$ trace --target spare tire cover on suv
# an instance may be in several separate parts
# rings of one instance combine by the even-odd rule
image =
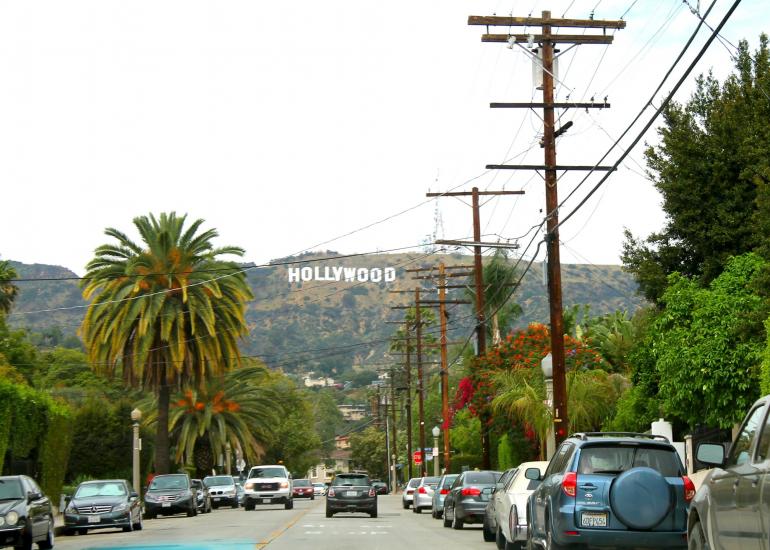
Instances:
[[[671,506],[672,492],[665,478],[656,470],[646,467],[637,467],[626,471],[617,477],[611,487],[610,494],[610,504],[615,515],[627,526],[633,529],[651,529],[660,523],[667,515]]]

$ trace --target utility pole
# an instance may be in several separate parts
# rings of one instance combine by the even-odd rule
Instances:
[[[391,428],[392,432],[391,437],[391,457],[392,471],[390,483],[390,491],[395,492],[397,485],[397,470],[396,466],[398,457],[397,446],[397,434],[396,401],[394,369],[391,369],[390,374],[390,380],[391,414]]]
[[[471,192],[427,193],[426,197],[453,196],[472,196],[473,224],[473,242],[469,243],[457,241],[436,241],[437,244],[458,244],[473,245],[474,255],[474,268],[476,312],[477,356],[482,357],[486,352],[486,323],[485,316],[482,254],[482,247],[489,246],[502,246],[497,243],[481,243],[480,216],[480,210],[479,197],[490,195],[522,195],[524,191],[479,191],[478,187],[473,187]],[[489,411],[484,406],[479,414],[481,426],[482,468],[491,470],[491,453],[489,433]],[[515,249],[516,245],[501,245]]]
[[[439,264],[439,297],[440,336],[441,384],[443,436],[443,463],[445,472],[449,472],[451,458],[450,457],[450,435],[448,397],[448,370],[447,345],[447,330],[446,295],[446,279],[445,266],[442,260]],[[438,461],[438,456],[433,458]]]
[[[424,387],[422,357],[422,323],[421,316],[420,287],[415,287],[415,302],[416,348],[416,355],[418,382],[418,403],[419,425],[419,450],[421,459],[420,468],[420,477],[426,477],[425,442],[424,394]]]
[[[548,275],[554,396],[553,409],[554,432],[558,444],[566,437],[569,425],[567,403],[562,294],[559,245],[558,216],[557,170],[577,170],[606,171],[613,168],[597,166],[557,166],[556,161],[556,151],[555,138],[567,128],[555,129],[554,108],[609,108],[608,103],[555,103],[554,98],[554,44],[611,44],[614,36],[605,34],[607,29],[624,29],[627,23],[621,20],[587,20],[551,18],[551,11],[543,11],[540,18],[525,17],[469,16],[468,25],[512,27],[541,27],[541,34],[482,34],[482,42],[509,43],[511,48],[521,43],[538,44],[542,51],[542,79],[543,103],[492,103],[491,108],[543,108],[544,133],[542,143],[544,150],[545,166],[519,165],[487,165],[487,169],[541,170],[545,172],[547,225]],[[552,27],[584,29],[584,34],[567,35],[553,34]],[[586,34],[587,29],[601,29],[604,34]]]

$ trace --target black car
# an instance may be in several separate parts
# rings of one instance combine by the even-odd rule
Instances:
[[[483,523],[486,508],[489,498],[501,475],[501,472],[491,471],[467,471],[460,474],[453,484],[444,501],[443,522],[444,527],[451,527],[455,529],[462,529],[464,524],[473,523]]]
[[[127,532],[142,529],[142,514],[141,503],[137,494],[126,480],[97,480],[84,482],[79,485],[73,495],[69,498],[68,503],[64,510],[64,534],[86,534],[89,529],[110,528],[120,528]]]
[[[197,501],[197,510],[201,513],[210,513],[212,510],[212,501],[209,490],[205,484],[199,479],[191,479],[191,485],[196,491]]]
[[[154,519],[158,514],[167,515],[186,513],[188,517],[197,516],[197,492],[193,486],[188,474],[168,474],[166,475],[158,475],[153,478],[144,496],[145,514],[146,519]]]
[[[372,485],[375,489],[375,491],[378,495],[383,494],[388,494],[388,487],[386,483],[385,482],[374,480],[376,481],[372,481]]]
[[[329,488],[326,500],[326,517],[330,518],[337,512],[362,512],[367,513],[373,518],[377,518],[377,495],[366,474],[345,473],[336,475]]]
[[[54,545],[54,518],[51,503],[34,480],[27,476],[0,476],[0,547],[12,547],[22,550],[31,550],[33,543],[37,543],[40,549],[52,549]]]
[[[203,483],[208,489],[214,509],[224,505],[228,505],[232,508],[238,508],[240,503],[239,494],[239,486],[241,496],[243,491],[242,486],[239,485],[231,475],[217,475],[215,476],[208,476],[203,479]]]

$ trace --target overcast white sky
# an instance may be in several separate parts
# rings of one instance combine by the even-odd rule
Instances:
[[[490,163],[542,163],[542,150],[536,145],[542,124],[533,112],[488,109],[489,102],[539,100],[531,84],[531,65],[522,49],[479,42],[483,28],[467,26],[467,15],[539,15],[542,10],[574,18],[617,19],[626,12],[627,28],[617,33],[613,46],[580,45],[562,56],[558,99],[579,101],[608,96],[613,109],[565,114],[575,125],[558,143],[559,163],[595,163],[642,106],[698,22],[681,0],[422,0],[293,2],[164,0],[24,1],[0,2],[0,258],[63,265],[81,274],[95,247],[107,241],[102,230],[110,225],[130,232],[133,216],[172,210],[205,220],[221,233],[219,243],[244,246],[247,260],[257,263],[299,252],[425,202],[408,213],[319,247],[347,253],[414,245],[434,231],[435,201],[427,202],[424,193],[454,188],[525,189],[526,196],[493,199],[481,209],[485,241],[524,235],[542,217],[544,186],[539,177],[525,172],[488,173],[470,183]],[[562,262],[619,263],[623,226],[642,236],[663,226],[659,197],[643,173],[642,147],[562,230]],[[770,29],[767,0],[744,0],[721,35],[734,44],[745,37],[755,47],[760,32]],[[471,234],[471,209],[452,197],[438,200],[446,238],[464,238]],[[719,78],[729,73],[731,46],[715,43],[695,73],[714,68]],[[573,173],[560,178],[560,197],[573,190],[583,174]],[[715,26],[734,1],[719,0],[708,21]],[[704,29],[694,47],[703,43],[709,31]],[[685,100],[692,85],[677,96]],[[563,216],[577,201],[566,203]]]

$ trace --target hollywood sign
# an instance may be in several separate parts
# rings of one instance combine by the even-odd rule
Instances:
[[[326,281],[369,282],[377,283],[382,282],[393,282],[396,278],[396,269],[392,267],[380,268],[363,268],[336,266],[316,266],[314,267],[292,267],[288,268],[288,282]]]

